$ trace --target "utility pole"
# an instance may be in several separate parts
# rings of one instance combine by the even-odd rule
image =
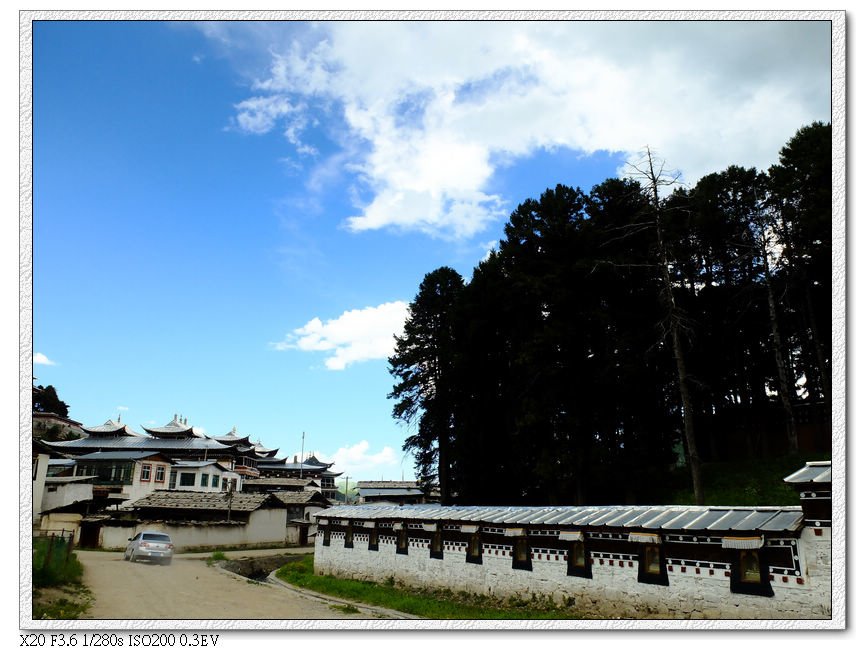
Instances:
[[[303,467],[304,457],[303,459],[304,451],[305,436],[305,432],[306,431],[302,432],[302,449],[300,461],[300,477],[302,480],[303,476]]]
[[[348,489],[348,482],[351,477],[347,475],[345,477],[345,488],[344,495],[345,499],[345,503],[347,506],[349,502]]]

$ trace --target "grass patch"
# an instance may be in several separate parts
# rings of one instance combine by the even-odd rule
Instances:
[[[34,620],[72,620],[77,619],[86,612],[92,602],[92,596],[87,588],[79,584],[74,584],[57,587],[50,587],[39,589],[35,589],[33,594],[32,615]]]
[[[92,601],[91,593],[81,584],[84,569],[70,545],[69,541],[62,537],[37,537],[33,539],[32,583],[33,587],[32,615],[34,620],[66,620],[79,618],[89,607]]]
[[[32,572],[34,588],[80,583],[83,572],[83,567],[75,554],[71,549],[67,540],[60,537],[40,537],[33,540],[33,557]]]
[[[345,614],[359,614],[361,611],[352,605],[345,604],[347,605],[331,605],[330,608],[341,612]]]
[[[214,551],[206,560],[207,566],[211,566],[217,562],[224,561],[228,559],[224,552],[220,551]]]
[[[280,568],[276,574],[281,580],[299,587],[338,598],[386,608],[429,619],[448,620],[513,619],[567,619],[586,618],[575,611],[555,606],[551,600],[538,600],[528,601],[511,598],[506,602],[464,592],[456,593],[446,590],[424,590],[398,586],[391,580],[381,583],[315,575],[313,567],[313,555],[303,555],[300,559]]]

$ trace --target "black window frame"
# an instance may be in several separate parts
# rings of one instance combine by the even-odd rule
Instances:
[[[567,553],[567,575],[571,576],[592,579],[592,566],[590,553],[585,539],[582,540],[573,540],[569,542]],[[582,565],[578,565],[573,562],[574,554],[581,552],[582,561]],[[579,550],[576,545],[579,545]]]
[[[404,523],[403,526],[396,530],[396,554],[408,555],[408,549],[409,545],[408,540],[408,530]]]
[[[369,536],[368,551],[379,551],[379,533],[377,525],[375,522],[369,530]]]
[[[468,545],[466,551],[466,563],[479,564],[483,564],[483,542],[480,530],[469,534]],[[476,553],[474,549],[476,545]]]
[[[354,548],[353,540],[354,534],[354,528],[353,523],[350,519],[345,527],[344,544],[344,548]]]
[[[332,530],[330,524],[326,524],[323,528],[322,546],[331,546],[331,534]]]
[[[436,525],[435,531],[433,531],[429,541],[429,555],[430,559],[443,559],[443,550],[444,546],[443,533],[440,525]]]
[[[774,591],[771,584],[768,565],[763,548],[758,549],[730,549],[732,553],[730,564],[730,592],[735,593],[768,597],[774,597]],[[760,571],[760,582],[755,582],[742,580],[742,556],[746,553],[755,553],[758,559]]]
[[[512,569],[532,571],[532,548],[528,536],[523,535],[513,538],[512,553]],[[519,547],[523,547],[524,558],[518,559],[521,552]]]
[[[669,586],[669,581],[668,572],[666,566],[666,558],[663,544],[659,542],[654,543],[640,543],[640,547],[638,557],[638,582],[664,586]],[[648,570],[647,563],[647,557],[650,549],[656,549],[658,554],[659,571],[657,573]]]

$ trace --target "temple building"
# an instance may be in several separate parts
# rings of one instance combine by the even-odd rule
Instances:
[[[44,443],[57,456],[73,461],[86,455],[99,454],[126,454],[129,458],[158,453],[170,459],[172,466],[166,477],[163,489],[228,490],[242,491],[242,480],[258,478],[260,474],[257,464],[263,460],[271,461],[279,449],[268,449],[259,442],[251,442],[248,436],[239,436],[235,427],[227,435],[210,437],[197,433],[184,417],[176,415],[166,425],[158,427],[142,427],[145,433],[138,433],[127,424],[110,419],[103,424],[89,427],[82,426],[83,438]],[[203,485],[206,476],[209,485]],[[194,486],[188,483],[194,479]]]
[[[327,499],[332,501],[336,498],[337,490],[335,480],[343,473],[330,471],[333,463],[324,463],[318,460],[314,455],[310,455],[300,463],[296,455],[290,464],[286,458],[276,458],[270,457],[259,460],[258,466],[263,478],[282,478],[314,479],[319,483],[322,493]]]

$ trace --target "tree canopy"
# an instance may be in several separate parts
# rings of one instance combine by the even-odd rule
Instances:
[[[467,284],[453,269],[441,268],[425,276],[390,364],[394,378],[394,417],[412,424],[404,449],[413,453],[421,480],[439,484],[444,502],[530,504],[653,503],[669,484],[677,466],[735,458],[765,458],[807,449],[828,449],[831,393],[829,358],[831,323],[831,126],[817,123],[801,128],[780,152],[779,162],[766,172],[732,166],[661,198],[649,184],[632,179],[607,179],[587,191],[560,184],[519,205],[508,219],[497,251],[477,266]]]

